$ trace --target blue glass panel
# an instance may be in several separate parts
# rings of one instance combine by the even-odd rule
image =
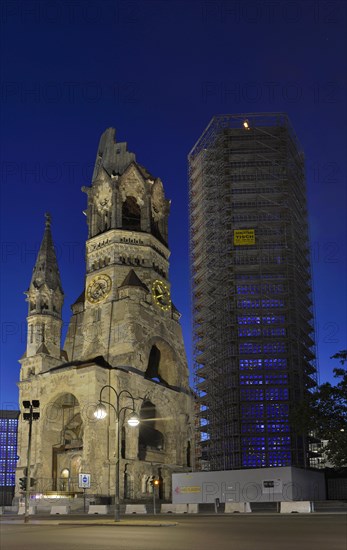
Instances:
[[[260,328],[256,328],[255,327],[251,328],[240,328],[238,329],[238,333],[239,337],[258,337],[262,335],[262,332]]]
[[[251,385],[253,384],[258,385],[263,384],[263,377],[260,375],[241,375],[240,378],[240,384],[243,385]]]
[[[240,364],[240,370],[248,370],[261,369],[262,367],[262,359],[240,359],[239,366]]]
[[[264,376],[265,382],[265,384],[277,385],[282,384],[287,384],[288,382],[288,376],[285,374],[267,374]]]
[[[259,343],[247,342],[243,342],[239,344],[239,350],[240,354],[257,354],[261,353],[262,349],[262,345]]]
[[[276,432],[289,433],[290,430],[289,425],[288,423],[269,423],[267,424],[268,428],[268,432]]]
[[[279,388],[275,387],[273,388],[266,388],[265,392],[266,398],[266,400],[277,400],[275,401],[282,400],[288,400],[289,393],[288,392],[288,388]]]
[[[264,399],[264,392],[262,388],[241,388],[240,391],[240,396],[242,400],[250,400],[255,401]]]
[[[264,353],[269,353],[267,354],[274,353],[282,353],[286,352],[286,344],[283,342],[272,342],[268,343],[264,343],[263,349]]]
[[[260,419],[264,417],[264,411],[265,413],[264,405],[261,403],[242,403],[241,406],[241,413],[243,418],[258,419]]]
[[[286,369],[287,367],[287,360],[284,358],[264,358],[263,360],[264,368],[267,369],[276,369],[274,370],[282,369]]]
[[[267,403],[266,408],[266,413],[268,418],[285,419],[287,419],[289,412],[289,408],[288,404],[274,403]]]

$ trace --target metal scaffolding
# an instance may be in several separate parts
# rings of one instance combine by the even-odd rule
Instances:
[[[290,424],[290,414],[295,406],[316,383],[316,371],[305,181],[303,155],[285,114],[271,114],[223,115],[214,117],[189,154],[190,242],[193,304],[194,358],[195,384],[199,402],[202,455],[211,470],[294,465],[306,466],[307,440],[305,434],[295,434]]]

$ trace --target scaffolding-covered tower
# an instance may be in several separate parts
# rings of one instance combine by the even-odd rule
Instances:
[[[199,404],[202,456],[211,470],[285,466],[307,466],[308,454],[306,434],[295,433],[290,424],[291,411],[316,384],[314,333],[304,162],[303,154],[286,115],[275,114],[220,115],[213,118],[189,155],[190,203],[190,233],[194,337],[194,371]]]

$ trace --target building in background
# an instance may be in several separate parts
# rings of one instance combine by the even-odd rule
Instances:
[[[17,463],[17,436],[19,411],[15,410],[0,410],[0,506],[10,506],[14,495],[15,485],[15,478]]]
[[[308,467],[308,441],[306,435],[295,433],[290,422],[291,412],[316,383],[315,352],[304,157],[287,116],[283,114],[218,115],[214,117],[189,154],[190,202],[190,233],[194,336],[194,368],[199,404],[202,455],[211,470],[288,466]]]

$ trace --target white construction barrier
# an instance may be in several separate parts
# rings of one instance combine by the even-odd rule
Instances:
[[[70,506],[68,505],[52,505],[51,508],[50,514],[53,515],[66,515],[70,513]]]
[[[125,514],[146,514],[147,512],[145,504],[128,504],[126,505]]]
[[[109,510],[109,506],[107,505],[89,505],[88,514],[101,514],[103,515],[108,514]]]
[[[169,503],[165,504],[161,504],[161,513],[170,513],[183,514],[188,512],[188,505],[186,504],[176,504]]]
[[[249,502],[227,502],[225,505],[225,513],[249,513],[253,510],[251,510],[251,506]]]
[[[280,505],[280,512],[283,513],[310,513],[314,511],[314,506],[313,502],[307,501],[292,501],[288,502],[281,502]]]
[[[199,509],[199,504],[193,503],[188,503],[188,513],[198,513]]]

